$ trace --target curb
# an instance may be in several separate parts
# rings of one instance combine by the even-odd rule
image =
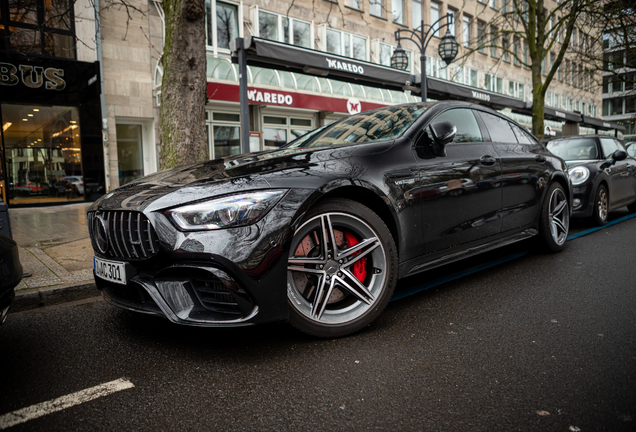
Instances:
[[[42,288],[24,289],[15,292],[15,298],[10,309],[10,313],[22,312],[48,306],[52,306],[99,296],[101,295],[101,291],[97,290],[95,282],[86,282],[78,284],[68,284]]]

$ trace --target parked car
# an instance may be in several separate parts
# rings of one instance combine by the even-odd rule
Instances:
[[[72,189],[79,195],[84,195],[84,182],[82,176],[65,176],[60,179],[61,183],[65,182],[69,184]]]
[[[439,102],[390,106],[354,115],[304,135],[280,149],[204,162],[160,172],[127,184],[96,201],[88,211],[89,230],[95,254],[95,281],[107,300],[122,308],[163,316],[175,323],[203,326],[239,326],[287,319],[302,331],[322,337],[337,337],[358,331],[373,321],[390,301],[397,279],[534,236],[546,251],[561,251],[567,238],[572,199],[566,165],[517,124],[482,106],[460,102]]]
[[[0,233],[0,325],[5,322],[12,302],[15,296],[14,288],[18,285],[22,278],[23,271],[18,254],[18,247],[15,241]]]
[[[613,210],[626,205],[631,212],[636,211],[636,159],[628,155],[623,146],[617,139],[608,136],[598,135],[585,135],[557,139],[549,142],[547,148],[554,154],[564,159],[568,165],[570,177],[574,186],[573,217],[592,217],[596,224],[603,225],[608,222],[608,213]]]

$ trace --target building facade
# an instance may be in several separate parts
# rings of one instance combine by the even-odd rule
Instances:
[[[636,51],[634,47],[634,40],[626,44],[623,38],[624,32],[610,32],[604,34],[603,41],[605,53],[605,65],[607,70],[604,72],[602,93],[603,101],[602,115],[605,120],[616,122],[625,126],[624,137],[625,142],[636,141]],[[636,40],[636,23],[629,29]]]
[[[397,29],[417,30],[448,14],[455,20],[449,30],[460,44],[460,54],[483,38],[491,18],[513,4],[511,0],[299,0],[292,2],[280,0],[205,0],[208,96],[206,108],[206,128],[210,159],[241,153],[238,66],[232,62],[230,44],[234,38],[251,36],[331,55],[343,67],[390,66],[393,52],[397,46],[394,35]],[[79,120],[78,145],[65,148],[80,148],[79,167],[71,169],[63,150],[50,157],[48,174],[38,177],[17,166],[22,149],[13,155],[14,148],[27,145],[11,139],[11,126],[3,137],[3,165],[7,171],[4,188],[11,191],[10,204],[25,202],[21,196],[22,184],[26,182],[25,196],[30,183],[53,184],[79,172],[97,183],[102,193],[158,170],[158,126],[162,70],[160,61],[165,36],[163,11],[159,0],[128,0],[128,8],[109,3],[110,7],[101,9],[101,57],[96,47],[94,1],[76,0],[64,31],[55,30],[55,35],[75,37],[74,45],[64,45],[64,54],[74,63],[102,64],[104,112],[99,111],[99,95],[91,97],[93,112],[79,103],[73,105]],[[421,97],[407,90],[357,84],[314,73],[310,70],[289,72],[282,61],[271,67],[248,65],[250,151],[276,148],[317,127],[358,111],[391,104],[419,101]],[[510,55],[494,47],[481,50],[448,66],[437,56],[437,46],[445,30],[436,32],[426,52],[426,75],[441,89],[428,95],[437,99],[460,98],[487,104],[489,100],[499,99],[495,107],[527,127],[531,127],[532,86],[530,72]],[[552,84],[546,100],[546,136],[599,131],[614,135],[611,125],[601,123],[601,93],[582,64],[567,58]],[[35,99],[5,99],[4,85],[1,89],[3,129],[9,120],[4,119],[21,104],[31,106]],[[420,75],[419,50],[408,41],[401,43],[409,58],[408,73]],[[3,1],[0,22],[9,29],[16,25],[19,15]],[[0,54],[0,62],[14,54],[34,56],[23,48],[6,43]],[[528,50],[519,39],[498,41],[509,46],[523,58]],[[584,47],[587,39],[584,31],[578,30],[573,43]],[[46,11],[49,0],[24,1]],[[65,60],[56,53],[36,54],[57,61]],[[89,199],[87,195],[70,194],[68,199]],[[30,193],[52,201],[43,191]],[[93,156],[99,159],[100,169],[93,168]],[[51,181],[51,172],[64,175]],[[548,8],[558,4],[547,0]],[[78,94],[93,95],[80,89]]]

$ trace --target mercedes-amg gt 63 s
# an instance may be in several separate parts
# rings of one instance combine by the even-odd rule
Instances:
[[[218,159],[159,172],[120,187],[94,203],[87,215],[95,255],[94,266],[96,285],[111,304],[135,311],[163,316],[175,323],[199,326],[240,326],[286,319],[302,331],[322,337],[346,336],[368,325],[383,311],[392,296],[398,279],[533,236],[546,251],[560,252],[567,238],[571,209],[570,179],[564,161],[548,152],[537,139],[507,118],[481,106],[460,102],[401,104],[363,112],[319,128],[275,150]]]

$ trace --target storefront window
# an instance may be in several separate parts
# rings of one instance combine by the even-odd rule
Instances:
[[[116,124],[118,160],[119,182],[120,186],[144,176],[143,152],[142,129],[142,125],[136,125]]]
[[[82,201],[84,193],[84,183],[82,175],[79,113],[76,107],[22,105],[3,103],[1,109],[3,136],[2,148],[6,165],[5,185],[7,198],[14,204],[67,201]]]
[[[279,147],[304,135],[313,129],[313,121],[309,118],[301,118],[282,116],[263,116],[263,125],[264,123],[263,133],[265,150],[270,150],[279,148]]]
[[[240,127],[236,126],[218,126],[213,126],[214,152],[214,156],[216,159],[233,155],[237,155],[241,153],[240,144]]]

